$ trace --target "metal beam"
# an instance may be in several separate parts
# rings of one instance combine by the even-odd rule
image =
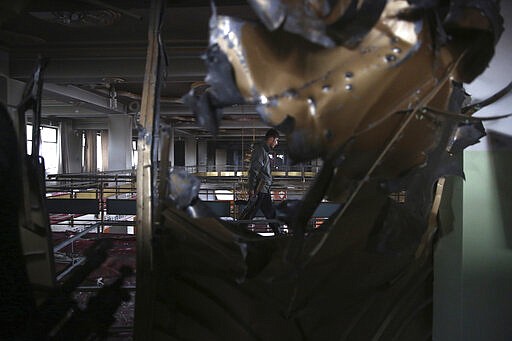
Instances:
[[[223,115],[227,116],[232,115],[259,115],[256,110],[256,106],[251,104],[247,104],[245,105],[240,105],[228,107],[222,109]],[[164,115],[166,114],[181,115],[179,116],[186,115],[194,115],[191,111],[186,105],[180,104],[176,104],[162,103],[160,113]]]
[[[46,83],[43,88],[46,95],[48,95],[54,98],[58,98],[65,102],[70,101],[68,100],[83,102],[103,112],[112,114],[113,113],[120,113],[124,114],[127,113],[126,105],[118,101],[117,108],[111,108],[109,104],[109,99],[105,96],[99,95],[90,91],[85,90],[75,86],[69,85],[61,85],[50,83]]]
[[[100,223],[95,223],[74,236],[67,239],[57,245],[53,247],[53,252],[57,252],[65,247],[70,244],[79,239],[83,236],[90,232],[94,229],[99,229],[101,225]]]
[[[71,118],[101,118],[109,116],[107,113],[82,106],[75,106],[71,105],[63,106],[48,106],[42,106],[42,116],[48,118],[48,117]]]
[[[248,132],[251,128],[260,129],[267,129],[271,127],[262,121],[254,121],[246,122],[234,121],[230,121],[222,120],[220,123],[219,129],[247,129]],[[173,128],[184,130],[204,130],[205,128],[201,126],[196,123],[177,123],[173,124]]]
[[[60,281],[70,273],[76,268],[79,266],[80,266],[88,259],[85,257],[79,257],[75,260],[73,260],[72,265],[67,268],[56,276],[56,280],[59,281]]]
[[[90,120],[92,119],[82,120],[73,120],[73,124],[72,126],[74,130],[103,130],[108,129],[108,121],[106,117],[105,119],[101,120],[102,119],[98,119]]]

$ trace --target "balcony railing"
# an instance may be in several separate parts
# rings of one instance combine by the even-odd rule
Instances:
[[[194,165],[190,166],[180,166],[190,174],[194,174],[200,177],[220,176],[223,177],[247,177],[247,167],[244,168],[240,166],[232,165]],[[313,178],[319,171],[321,166],[313,165],[283,165],[272,168],[272,175],[276,177]]]

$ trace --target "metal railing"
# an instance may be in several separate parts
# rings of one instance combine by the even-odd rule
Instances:
[[[200,176],[247,176],[248,165],[243,167],[239,165],[191,165],[187,166],[177,166],[174,168],[181,168],[186,170],[190,174],[197,174]],[[313,177],[320,171],[321,166],[317,165],[304,165],[300,164],[298,165],[281,165],[272,167],[272,172],[277,175],[284,176],[296,177],[298,176]]]

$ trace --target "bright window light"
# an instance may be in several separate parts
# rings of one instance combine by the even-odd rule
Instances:
[[[97,152],[97,170],[101,172],[102,170],[103,172],[103,168],[102,145],[102,140],[101,135],[99,132],[97,135],[97,142],[96,146]]]
[[[45,168],[46,174],[54,174],[58,173],[58,155],[57,136],[58,130],[56,127],[43,126],[41,129],[41,142],[40,146],[39,155],[43,157],[45,162]],[[26,127],[27,137],[27,153],[31,154],[32,144],[32,125],[28,123]]]
[[[232,191],[228,190],[215,190],[215,193],[217,200],[225,200],[227,201],[234,200],[234,196]]]

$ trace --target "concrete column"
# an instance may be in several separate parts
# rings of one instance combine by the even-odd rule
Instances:
[[[63,173],[80,173],[82,170],[82,162],[81,158],[82,154],[82,143],[81,134],[73,128],[73,124],[71,120],[63,120],[60,125],[61,160],[61,169],[58,170]]]
[[[508,141],[508,150],[466,151],[464,157],[464,171],[467,179],[464,187],[463,200],[462,271],[461,292],[463,304],[461,340],[512,340],[512,191],[512,183],[509,178],[512,171],[512,136],[507,136],[502,141]]]
[[[127,115],[110,115],[109,118],[108,151],[108,170],[124,170],[132,168],[132,117]]]
[[[206,171],[207,163],[207,142],[205,141],[198,141],[197,144],[197,155],[198,171],[202,172]]]
[[[92,173],[97,172],[97,131],[93,130],[87,130],[86,133],[85,159],[84,169],[88,173]]]
[[[197,140],[194,138],[186,138],[185,141],[185,165],[189,171],[194,172],[196,171],[197,161]]]
[[[224,149],[216,149],[215,154],[215,162],[216,170],[218,171],[222,171],[226,169],[227,157],[227,151]]]
[[[175,155],[174,151],[175,137],[174,128],[171,128],[170,133],[170,152],[169,158],[170,166],[173,167],[174,167],[175,163]]]
[[[101,139],[101,150],[102,156],[101,154],[102,160],[102,170],[104,171],[109,169],[108,164],[109,159],[108,146],[109,139],[108,138],[109,133],[108,130],[102,130],[100,131]]]
[[[464,170],[466,181],[455,183],[453,205],[453,232],[441,239],[435,252],[434,281],[434,327],[433,340],[449,340],[479,341],[496,340],[512,340],[512,265],[512,183],[509,178],[512,171],[512,119],[483,122],[488,134],[481,142],[468,148],[464,153]],[[496,49],[496,53],[487,70],[472,83],[465,86],[467,91],[480,101],[490,96],[508,84],[512,70],[510,59],[512,52],[512,1],[502,1],[500,5],[504,21],[505,30]],[[476,116],[480,117],[491,116],[509,112],[512,105],[512,96],[508,95],[490,106],[479,111]]]
[[[208,170],[213,170],[216,164],[216,142],[214,141],[207,141],[206,150],[206,156],[207,154],[206,160],[206,164],[208,168]]]
[[[226,165],[232,166],[235,165],[235,156],[236,152],[232,148],[228,148],[226,152],[227,152],[226,161]]]
[[[469,150],[464,152],[464,172],[466,176],[465,182],[458,178],[449,178],[446,194],[449,202],[445,202],[440,211],[442,229],[449,227],[452,231],[440,240],[435,250],[434,265],[434,317],[433,340],[462,340],[466,341],[507,340],[512,339],[512,245],[512,183],[508,179],[512,171],[512,137],[499,135],[499,145],[508,145],[506,150]]]

